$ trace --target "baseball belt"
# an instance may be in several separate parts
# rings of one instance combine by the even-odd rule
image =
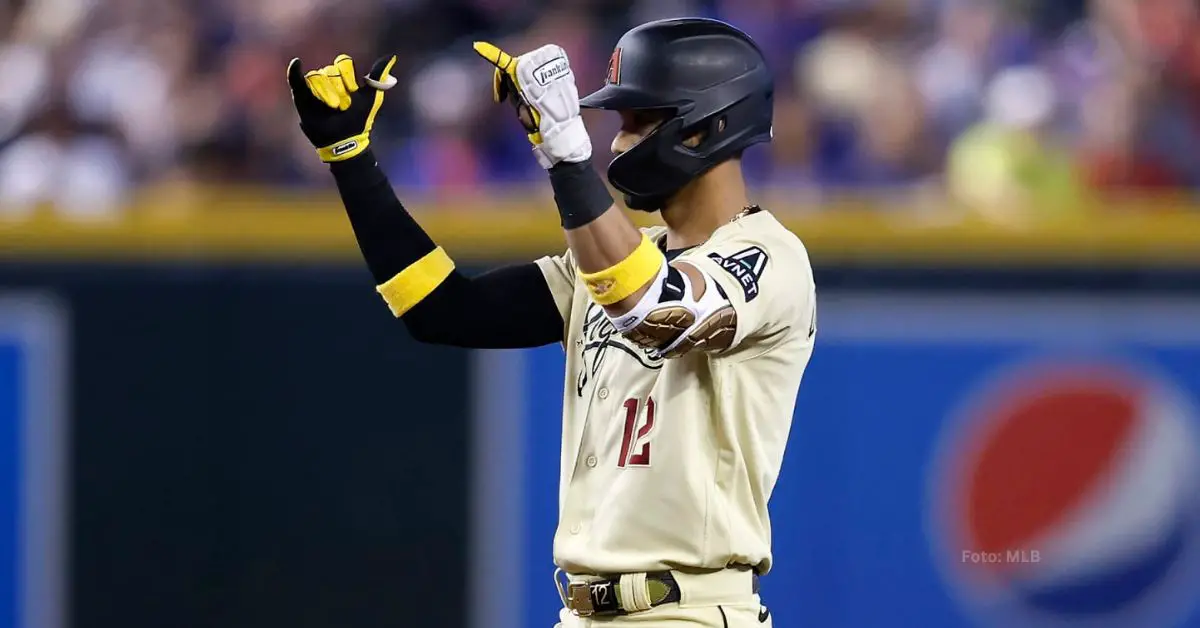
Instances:
[[[603,578],[586,582],[569,583],[564,591],[560,589],[566,608],[580,617],[625,615],[681,600],[680,588],[670,571],[644,573],[645,596],[632,595],[621,587],[640,586],[642,584],[627,580],[623,582],[621,578]],[[626,600],[641,598],[641,608],[630,608],[626,606]],[[752,581],[752,593],[757,594],[759,590],[759,576],[754,573]]]

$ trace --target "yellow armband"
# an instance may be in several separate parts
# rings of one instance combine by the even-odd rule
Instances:
[[[395,316],[400,317],[423,300],[439,286],[443,283],[455,268],[454,263],[440,246],[433,250],[376,288]]]
[[[596,303],[602,305],[609,305],[622,301],[635,293],[658,275],[665,261],[664,256],[649,238],[642,234],[642,241],[629,256],[610,268],[593,273],[580,273],[580,277],[584,280],[586,286]]]

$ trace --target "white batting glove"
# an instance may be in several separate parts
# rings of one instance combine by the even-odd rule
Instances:
[[[525,127],[539,164],[546,170],[561,162],[576,163],[590,159],[592,152],[591,142],[581,117],[577,86],[565,51],[558,45],[546,45],[516,58],[487,42],[475,42],[474,47],[479,55],[496,67],[493,78],[493,97],[496,102],[510,101],[517,108],[518,118]]]

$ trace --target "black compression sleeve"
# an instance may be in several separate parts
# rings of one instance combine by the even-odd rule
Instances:
[[[603,215],[613,204],[611,194],[592,166],[592,161],[590,159],[579,163],[561,163],[548,170],[563,229],[569,230],[585,226]]]
[[[381,285],[435,249],[436,245],[400,203],[370,149],[345,162],[332,162],[331,168],[361,251],[376,284]]]
[[[472,279],[455,271],[423,300],[401,317],[415,339],[426,342],[472,348],[518,348],[539,346],[561,341],[564,326],[549,288],[538,266],[533,263],[496,270]],[[383,284],[435,249],[436,245],[399,201],[371,152],[367,151],[352,159],[330,165],[361,251],[376,284]]]
[[[524,348],[541,346],[563,341],[564,324],[541,270],[533,263],[498,268],[472,279],[456,272],[402,318],[413,337],[422,342],[470,348]]]

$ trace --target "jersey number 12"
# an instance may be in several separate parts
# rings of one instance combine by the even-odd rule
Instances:
[[[653,429],[655,420],[655,403],[652,398],[647,397],[645,404],[645,420],[639,425],[639,419],[641,404],[640,400],[636,398],[627,399],[623,404],[626,412],[622,442],[618,463],[618,467],[623,468],[630,466],[650,466],[651,444],[649,437]]]

